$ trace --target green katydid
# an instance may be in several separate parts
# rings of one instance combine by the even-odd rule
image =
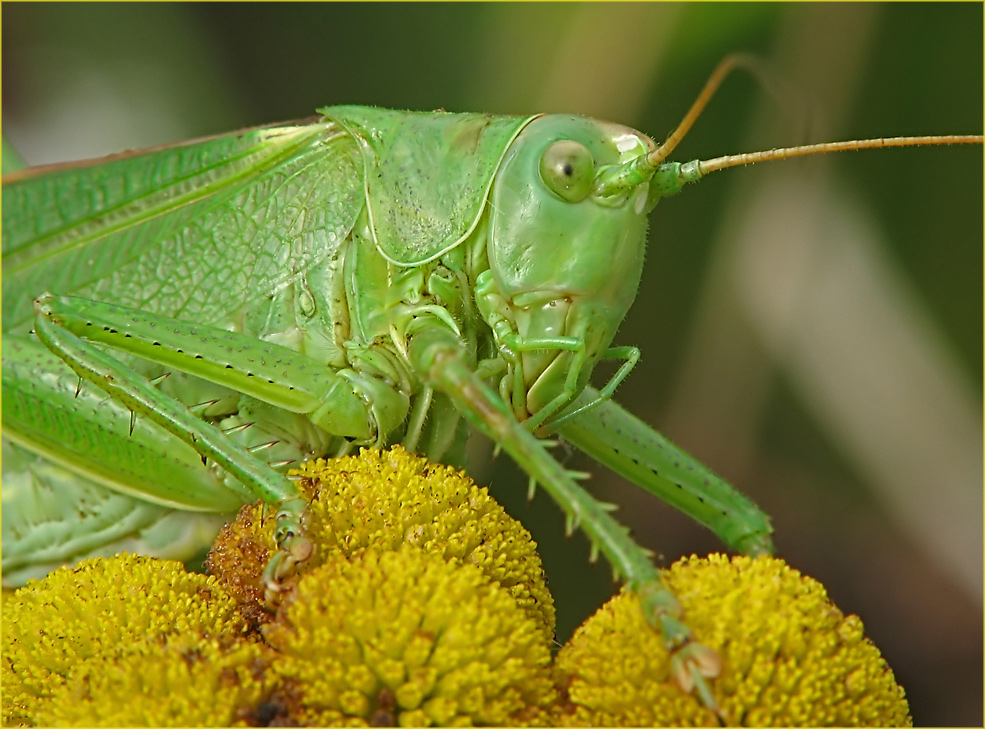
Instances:
[[[398,443],[438,461],[461,462],[469,421],[507,451],[562,507],[570,529],[580,526],[622,579],[640,594],[647,618],[674,651],[674,672],[683,687],[697,686],[707,704],[714,705],[703,678],[717,673],[714,654],[695,643],[645,549],[552,456],[538,435],[556,432],[593,457],[711,528],[729,547],[751,555],[772,551],[770,520],[743,495],[609,399],[640,356],[637,348],[610,345],[635,296],[643,263],[648,214],[659,200],[714,169],[811,153],[885,146],[982,142],[982,137],[919,137],[827,144],[681,164],[664,162],[729,68],[724,63],[676,132],[662,146],[628,127],[572,116],[498,117],[480,114],[416,113],[343,106],[321,109],[317,121],[261,128],[84,163],[32,170],[5,177],[3,191],[3,430],[3,571],[11,585],[86,556],[128,550],[186,559],[210,541],[218,525],[242,503],[260,497],[277,508],[280,547],[265,576],[271,591],[306,553],[298,491],[283,472],[301,458],[343,454],[356,447]],[[600,391],[587,384],[596,362],[620,359],[618,371]]]

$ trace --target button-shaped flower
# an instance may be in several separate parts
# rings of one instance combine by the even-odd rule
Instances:
[[[34,722],[36,710],[86,662],[106,658],[112,662],[150,642],[167,643],[179,649],[220,637],[229,642],[244,636],[248,626],[237,611],[237,603],[213,577],[187,572],[181,563],[123,554],[108,558],[96,558],[54,571],[41,580],[31,581],[3,602],[3,723]]]
[[[263,627],[266,640],[282,655],[275,665],[286,692],[297,704],[290,710],[291,718],[313,726],[364,721],[374,725],[510,724],[544,720],[555,697],[550,670],[550,653],[536,621],[518,607],[510,595],[475,566],[445,562],[411,544],[392,551],[366,550],[350,560],[338,557],[305,574],[280,609],[276,621]]]
[[[823,586],[776,559],[714,556],[681,560],[664,572],[664,578],[678,598],[697,641],[716,650],[722,658],[722,672],[711,684],[725,724],[748,726],[890,726],[911,725],[904,693],[876,647],[864,637],[860,618],[844,615],[829,601]],[[718,724],[718,718],[695,697],[682,693],[670,676],[668,654],[659,636],[645,623],[636,596],[623,592],[604,606],[575,633],[555,661],[559,685],[565,694],[559,721],[564,724],[615,726],[704,726]]]

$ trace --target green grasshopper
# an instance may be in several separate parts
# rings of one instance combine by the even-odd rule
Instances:
[[[695,642],[645,549],[553,458],[541,436],[554,433],[713,530],[731,548],[749,555],[772,552],[770,520],[748,499],[609,398],[640,357],[637,349],[611,343],[635,297],[643,264],[648,214],[660,200],[717,168],[842,149],[982,141],[981,137],[898,138],[819,145],[679,164],[664,162],[731,65],[718,69],[678,130],[662,145],[627,127],[570,115],[507,117],[338,106],[320,109],[316,121],[260,128],[83,163],[28,170],[3,180],[3,572],[10,585],[85,557],[127,550],[186,560],[199,551],[242,503],[259,498],[277,508],[278,545],[264,578],[271,592],[310,552],[300,520],[306,503],[284,471],[299,460],[398,443],[438,461],[461,464],[469,422],[502,446],[565,510],[568,529],[580,528],[640,598],[647,620],[664,635],[679,683],[715,706],[704,679],[718,673],[715,653]],[[596,363],[607,358],[621,362],[611,380],[597,391],[588,382]]]

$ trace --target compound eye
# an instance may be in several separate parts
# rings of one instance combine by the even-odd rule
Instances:
[[[548,189],[563,200],[574,203],[580,202],[590,194],[594,185],[594,161],[590,151],[580,143],[570,140],[563,140],[554,143],[545,150],[540,163],[540,172],[541,178]]]

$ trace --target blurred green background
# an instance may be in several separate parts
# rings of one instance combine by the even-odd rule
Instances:
[[[843,611],[858,613],[906,689],[917,725],[982,724],[982,150],[965,147],[865,152],[726,171],[659,205],[651,219],[651,240],[640,294],[615,343],[640,345],[644,359],[617,394],[618,400],[728,478],[773,516],[778,550],[793,566],[822,581]],[[805,142],[909,134],[973,133],[982,129],[982,4],[510,4],[4,4],[2,9],[3,131],[31,164],[65,161],[310,115],[319,105],[357,103],[403,108],[510,113],[573,111],[628,124],[660,140],[673,129],[718,61],[732,51],[751,51],[766,61],[772,73],[766,84],[740,73],[728,81],[674,157],[683,160]],[[491,462],[488,444],[477,442],[473,474],[535,533],[558,605],[559,642],[614,591],[607,566],[589,566],[582,536],[564,540],[560,513],[542,492],[528,506],[524,478],[504,457]],[[720,548],[711,535],[601,468],[559,451],[569,465],[593,470],[595,493],[622,506],[619,514],[663,562]]]

